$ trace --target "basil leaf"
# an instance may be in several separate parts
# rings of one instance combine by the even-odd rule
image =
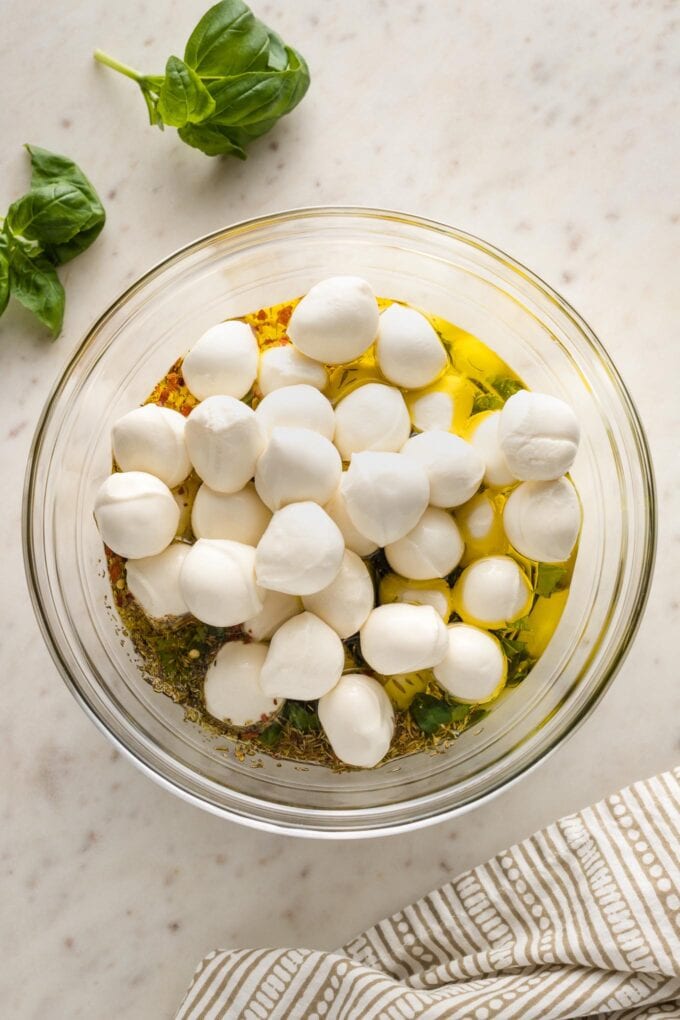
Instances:
[[[54,266],[43,256],[29,256],[20,245],[15,243],[10,247],[11,293],[44,324],[52,331],[53,337],[57,337],[61,330],[64,315],[65,295],[64,290],[57,276]]]
[[[445,725],[455,722],[464,720],[470,712],[470,706],[466,704],[454,704],[425,693],[419,693],[412,701],[410,707],[411,714],[416,724],[425,734],[432,734]]]
[[[10,273],[8,247],[6,235],[0,231],[0,316],[3,313],[8,303],[10,291]]]
[[[201,122],[215,110],[215,102],[197,74],[178,57],[170,56],[166,66],[166,74],[160,90],[157,110],[160,116],[166,124],[179,128],[187,124]]]
[[[503,401],[500,396],[494,393],[479,392],[475,394],[471,411],[473,415],[484,411],[501,409],[503,405]]]
[[[186,63],[201,75],[231,75],[258,68],[266,67],[269,44],[268,31],[242,0],[224,0],[208,10],[195,27],[186,45],[184,57]]]
[[[230,129],[208,124],[195,125],[189,124],[178,130],[179,137],[187,144],[201,151],[210,156],[223,155],[232,155],[243,160],[247,158],[243,147],[231,139]]]
[[[259,741],[267,747],[272,748],[278,744],[282,736],[283,730],[280,724],[276,723],[272,723],[261,731],[259,735]]]
[[[491,385],[502,398],[506,400],[520,390],[525,389],[523,384],[517,380],[507,377],[497,377],[491,380]]]
[[[302,703],[289,700],[286,703],[284,710],[285,717],[292,727],[304,733],[316,731],[320,728],[320,724],[316,710]]]
[[[565,567],[543,563],[539,563],[534,590],[537,595],[544,597],[550,597],[555,591],[559,590],[563,587],[562,582],[566,576],[567,572]]]
[[[56,244],[69,241],[81,230],[89,226],[92,216],[91,202],[73,183],[58,181],[54,183],[39,185],[9,207],[6,219],[7,228],[14,234],[46,244]]]
[[[233,77],[223,77],[208,83],[208,89],[215,102],[215,110],[211,118],[211,123],[237,127],[281,117],[299,103],[306,92],[309,84],[309,73],[306,63],[295,51],[288,49],[289,67],[284,71],[249,72]]]
[[[286,47],[279,35],[270,29],[268,30],[269,42],[269,51],[267,64],[267,68],[271,70],[284,70],[288,62],[288,56]]]

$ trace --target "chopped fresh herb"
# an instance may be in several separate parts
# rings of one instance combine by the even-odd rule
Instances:
[[[259,734],[259,741],[265,746],[269,748],[275,747],[281,739],[283,732],[281,725],[277,723],[272,723],[262,730]]]
[[[479,722],[483,719],[489,715],[489,710],[482,708],[475,708],[471,713],[468,720],[468,726],[472,726]]]
[[[309,86],[310,76],[305,59],[257,18],[243,0],[222,0],[207,11],[195,27],[186,45],[183,60],[174,55],[169,57],[163,75],[143,75],[99,50],[95,50],[95,59],[136,82],[141,90],[151,125],[176,127],[182,141],[208,155],[231,155],[245,160],[247,145],[267,132],[302,100]]]
[[[456,704],[426,693],[419,693],[413,700],[410,707],[411,715],[418,726],[425,734],[431,734],[437,731],[440,727],[464,720],[470,712],[470,706],[466,704]]]
[[[518,654],[526,653],[526,645],[521,641],[516,639],[512,639],[502,634],[497,634],[498,639],[504,652],[508,658],[510,658]]]
[[[490,381],[492,386],[505,402],[511,396],[520,390],[525,389],[524,385],[518,380],[507,377],[496,377]]]
[[[538,564],[535,586],[534,590],[537,595],[544,597],[549,597],[555,592],[562,589],[562,583],[568,573],[565,567],[543,563]]]
[[[320,726],[319,720],[316,708],[305,703],[288,700],[283,711],[284,716],[291,726],[303,733],[319,730]]]
[[[471,413],[473,415],[481,412],[500,409],[503,405],[503,401],[497,394],[488,392],[477,392],[474,398]]]

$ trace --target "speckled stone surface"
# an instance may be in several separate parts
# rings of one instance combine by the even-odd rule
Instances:
[[[314,82],[303,105],[255,148],[246,164],[210,160],[146,125],[142,101],[132,84],[94,65],[89,54],[96,45],[145,70],[156,71],[182,44],[204,7],[200,2],[66,0],[53,15],[37,0],[4,5],[0,51],[4,75],[0,201],[3,208],[23,190],[29,172],[20,144],[29,141],[72,155],[97,184],[108,208],[108,227],[93,249],[61,272],[69,294],[64,334],[53,346],[14,305],[0,321],[0,377],[5,388],[0,430],[4,510],[0,523],[3,709],[0,713],[0,999],[3,1015],[15,1017],[117,1017],[144,1020],[171,1016],[201,954],[215,946],[305,945],[333,947],[376,919],[558,816],[676,762],[680,754],[678,661],[680,537],[679,295],[680,199],[677,188],[680,19],[677,4],[661,2],[431,2],[261,3],[257,11],[308,57]],[[648,609],[632,653],[603,703],[574,737],[537,770],[501,796],[457,821],[400,837],[349,844],[302,841],[250,831],[201,813],[155,786],[118,755],[82,713],[61,682],[37,632],[25,586],[20,549],[20,494],[31,435],[44,400],[88,325],[128,283],[173,249],[232,220],[288,207],[321,203],[377,204],[438,218],[494,241],[562,291],[601,336],[631,389],[651,439],[660,495],[660,553]]]

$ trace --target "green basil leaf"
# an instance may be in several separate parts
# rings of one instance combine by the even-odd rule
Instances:
[[[65,294],[54,267],[47,259],[41,256],[30,257],[19,244],[14,243],[10,250],[11,282],[11,293],[25,307],[34,313],[41,322],[51,330],[54,338],[60,333],[63,321]]]
[[[464,720],[470,712],[470,706],[466,704],[454,704],[425,693],[419,693],[412,701],[410,707],[411,714],[416,724],[425,734],[432,734],[445,725]]]
[[[6,309],[8,303],[10,291],[10,283],[9,262],[5,252],[0,247],[0,317]]]
[[[266,67],[269,48],[269,38],[267,30],[242,0],[224,0],[208,10],[195,27],[186,45],[184,57],[186,63],[202,76],[239,74],[245,71]]]
[[[64,264],[83,252],[94,242],[103,229],[105,222],[105,215],[102,209],[102,214],[93,217],[92,225],[84,228],[66,243],[46,246],[45,253],[54,264],[59,265]]]
[[[320,728],[320,724],[316,710],[303,703],[290,700],[286,702],[284,710],[285,717],[292,727],[304,733],[316,731]]]
[[[284,71],[249,72],[233,77],[223,77],[207,83],[207,87],[215,102],[215,110],[211,118],[211,123],[226,126],[238,127],[279,118],[290,111],[301,101],[309,86],[309,73],[306,63],[295,51],[288,49],[289,67]]]
[[[506,400],[520,390],[525,388],[523,384],[517,380],[507,377],[497,377],[491,380],[491,385],[502,398]]]
[[[209,117],[215,109],[215,102],[197,74],[178,57],[172,56],[167,61],[165,78],[159,94],[158,113],[166,124],[179,128],[189,123],[197,123]]]
[[[272,30],[268,28],[269,44],[269,49],[267,65],[268,70],[284,70],[288,63],[288,56],[286,47],[279,35]]]
[[[189,124],[177,131],[182,141],[210,156],[223,155],[232,155],[243,160],[247,158],[243,147],[231,138],[231,132],[229,128],[222,128],[218,125],[206,124],[195,125]]]
[[[267,747],[272,748],[278,744],[282,736],[283,730],[280,724],[276,723],[272,723],[261,731],[259,735],[259,741]]]
[[[91,201],[73,183],[57,181],[53,183],[40,185],[12,204],[9,208],[6,219],[8,229],[14,234],[47,244],[56,244],[68,241],[81,230],[89,226],[92,216]]]
[[[544,563],[538,563],[537,575],[534,589],[536,594],[543,597],[550,597],[555,591],[559,590],[563,587],[562,582],[566,576],[567,572],[565,567]]]
[[[517,639],[511,639],[501,634],[496,633],[496,635],[506,656],[510,659],[519,654],[526,654],[526,647],[525,643]]]
[[[485,411],[492,410],[497,410],[503,407],[503,400],[495,393],[478,392],[475,395],[471,412],[472,415]]]

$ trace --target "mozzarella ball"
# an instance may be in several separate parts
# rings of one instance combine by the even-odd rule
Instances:
[[[255,473],[255,487],[260,498],[273,511],[291,503],[309,501],[325,504],[332,496],[340,483],[342,472],[342,465],[339,453],[333,444],[323,436],[309,429],[278,426],[272,432],[267,446],[257,463]]]
[[[379,318],[379,328],[376,346],[376,358],[381,371],[388,380],[402,388],[420,388],[433,382],[443,371],[447,362],[447,355],[439,337],[426,317],[414,309],[395,303],[382,312]]]
[[[334,687],[340,678],[344,665],[344,649],[338,634],[322,620],[311,612],[304,612],[288,620],[274,633],[260,677],[262,688],[270,696],[309,700],[320,698]]]
[[[412,605],[394,603],[375,608],[370,614],[360,631],[361,654],[370,667],[379,673],[386,675],[409,672],[433,667],[443,659],[447,648],[447,631],[441,617],[432,606]]]
[[[190,458],[199,476],[209,487],[218,492],[233,493],[240,491],[253,476],[257,460],[264,448],[265,438],[257,418],[252,410],[240,401],[230,396],[211,396],[194,408],[188,418],[186,426],[186,440]]]
[[[353,524],[359,532],[380,546],[384,546],[404,536],[416,525],[426,508],[429,500],[429,483],[425,470],[413,460],[397,453],[389,453],[366,451],[353,455],[343,485],[343,491],[347,512]]]
[[[255,546],[266,529],[271,518],[271,512],[260,499],[251,481],[243,489],[234,493],[226,493],[216,492],[204,483],[199,487],[194,500],[191,516],[191,527],[196,538],[227,539]]]
[[[458,701],[474,704],[484,703],[495,697],[504,685],[507,673],[507,662],[499,641],[492,634],[471,625],[457,623],[448,627],[448,649],[444,658],[434,669],[434,675],[439,684]]]
[[[465,546],[464,553],[461,562],[465,565],[480,557],[503,550],[507,543],[503,529],[501,513],[487,492],[480,492],[465,504],[457,509],[454,516],[459,527]]]
[[[157,555],[167,547],[175,536],[180,516],[180,509],[168,487],[156,476],[143,472],[131,471],[113,474],[107,477],[98,490],[94,504],[94,515],[102,540],[114,553],[127,558],[134,559]]]
[[[236,728],[248,727],[266,722],[279,711],[283,704],[282,699],[270,697],[263,692],[260,683],[261,670],[267,654],[267,645],[232,641],[222,646],[207,671],[204,683],[204,700],[208,713],[215,718]]]
[[[182,596],[179,584],[180,572],[185,559],[191,548],[187,543],[174,542],[158,555],[129,561],[126,570],[127,588],[148,616],[152,618],[161,618],[169,616],[180,616],[189,612]]]
[[[182,364],[182,373],[186,384],[192,394],[200,400],[217,395],[227,395],[239,399],[248,393],[257,375],[259,351],[257,341],[250,326],[238,319],[216,324],[205,332],[185,357]]]
[[[518,480],[510,469],[501,448],[499,440],[499,429],[500,411],[494,411],[474,416],[472,422],[472,430],[468,440],[481,457],[485,465],[483,480],[485,485],[494,488],[504,488],[514,484]]]
[[[353,552],[346,549],[339,573],[329,585],[317,593],[306,596],[302,599],[305,609],[317,616],[335,630],[341,639],[348,638],[359,630],[374,607],[375,599],[373,582],[368,569],[361,559]]]
[[[403,396],[396,388],[377,383],[368,383],[352,391],[337,404],[335,411],[335,442],[344,461],[349,461],[353,453],[366,450],[398,452],[409,437],[411,427],[409,414]]]
[[[451,610],[450,605],[451,591],[445,580],[431,579],[421,582],[410,580],[395,574],[387,574],[381,579],[379,589],[379,604],[384,604],[396,602],[419,605],[431,605],[446,623],[450,615]]]
[[[274,390],[293,385],[302,384],[309,385],[320,390],[324,389],[328,382],[328,374],[323,366],[300,352],[291,344],[287,343],[266,348],[260,355],[258,382],[261,393],[265,396]]]
[[[532,600],[532,589],[528,579],[517,563],[508,556],[490,556],[474,561],[461,574],[453,590],[453,607],[464,622],[492,629],[505,627],[528,613]]]
[[[180,484],[191,471],[191,464],[185,442],[185,417],[176,411],[150,403],[131,411],[116,421],[112,429],[112,446],[115,459],[122,471],[141,471],[154,475],[171,488]]]
[[[340,485],[331,499],[325,506],[325,510],[341,531],[346,547],[361,557],[367,557],[373,554],[378,548],[377,544],[364,536],[358,531],[352,522],[347,511],[344,489],[347,473],[343,473]]]
[[[319,433],[329,440],[333,439],[335,424],[335,415],[330,401],[313,386],[302,384],[274,390],[262,399],[256,408],[255,413],[265,435],[270,436],[275,427],[281,426],[308,429]]]
[[[218,627],[239,625],[262,610],[264,594],[256,584],[255,575],[255,548],[241,543],[228,540],[199,539],[191,548],[183,563],[180,575],[180,590],[190,612],[200,621]]]
[[[521,390],[509,398],[500,414],[499,425],[499,442],[510,470],[518,479],[544,481],[557,479],[571,469],[577,452],[580,435],[580,425],[574,412],[564,401],[549,395]]]
[[[440,508],[428,507],[414,528],[400,539],[385,546],[385,554],[390,567],[399,574],[405,577],[420,580],[447,576],[458,564],[464,551],[464,545],[456,523],[450,515]]]
[[[422,432],[435,430],[448,431],[452,428],[454,413],[454,398],[448,393],[441,391],[435,391],[418,396],[409,402],[411,418],[413,425]]]
[[[299,597],[263,589],[262,609],[255,615],[243,623],[243,631],[256,641],[265,641],[270,639],[274,633],[281,625],[294,616],[302,612],[302,603]]]
[[[327,364],[339,364],[352,361],[361,356],[372,344],[378,331],[378,306],[371,287],[365,280],[350,276],[340,276],[323,280],[310,289],[293,311],[288,328],[288,334],[298,349],[311,358]]]
[[[568,479],[562,478],[555,481],[543,482],[524,482],[511,493],[504,507],[503,524],[509,541],[520,554],[530,559],[546,562],[558,562],[566,560],[571,553],[578,537],[581,523],[581,509],[575,489]]]
[[[469,443],[452,433],[440,431],[429,431],[411,437],[404,445],[402,453],[420,464],[426,471],[430,484],[430,503],[434,506],[444,508],[459,506],[471,498],[480,486],[485,469],[485,464],[477,450]]]
[[[275,512],[269,525],[258,545],[256,555],[256,574],[258,583],[264,588],[294,595],[309,595],[321,590],[333,581],[341,567],[344,550],[342,534],[326,512],[314,502],[302,502],[289,505]]]
[[[380,762],[390,748],[395,726],[394,710],[389,698],[378,681],[363,674],[345,674],[332,690],[320,699],[318,709],[320,722],[336,756],[346,764],[359,767],[372,768]]]

